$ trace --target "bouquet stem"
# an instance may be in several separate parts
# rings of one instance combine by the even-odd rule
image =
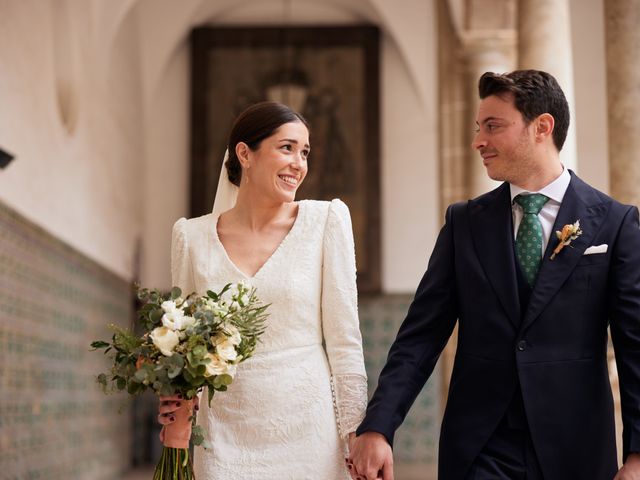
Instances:
[[[154,472],[153,480],[195,480],[193,469],[189,453],[189,442],[191,435],[192,427],[196,420],[193,414],[194,406],[194,399],[189,400],[184,400],[182,406],[173,413],[175,420],[173,423],[164,426],[163,439],[164,446],[161,458]]]
[[[164,447],[161,458],[156,468],[153,476],[153,480],[195,480],[193,469],[188,449]]]

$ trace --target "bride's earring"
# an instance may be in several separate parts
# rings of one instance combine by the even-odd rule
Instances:
[[[244,183],[247,184],[249,183],[249,168],[248,165],[245,169],[244,173],[243,171]]]

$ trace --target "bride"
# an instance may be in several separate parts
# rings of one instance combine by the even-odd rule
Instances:
[[[243,281],[254,287],[263,302],[270,304],[266,331],[253,357],[241,364],[228,391],[215,396],[209,409],[205,395],[199,406],[198,423],[204,427],[212,449],[195,449],[194,468],[197,480],[303,479],[332,480],[349,478],[345,464],[345,450],[364,414],[368,395],[358,320],[354,244],[349,211],[343,201],[294,201],[296,192],[307,172],[310,148],[308,126],[303,117],[281,104],[266,101],[248,108],[235,121],[228,143],[228,160],[223,164],[213,213],[198,218],[178,220],[173,229],[172,252],[172,281],[185,292],[218,291],[227,283]],[[177,409],[190,406],[176,397],[161,397],[159,421],[164,425],[171,423]]]

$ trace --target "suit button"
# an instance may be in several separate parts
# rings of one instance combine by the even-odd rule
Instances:
[[[517,344],[517,349],[518,351],[522,351],[526,350],[527,344],[525,340],[520,340]]]

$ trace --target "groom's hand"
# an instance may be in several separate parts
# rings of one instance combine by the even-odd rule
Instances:
[[[393,480],[393,462],[392,449],[384,436],[377,432],[370,431],[357,436],[350,452],[350,458],[357,473],[355,478],[363,477],[367,480],[374,480],[378,479],[387,480]]]
[[[613,480],[640,480],[640,453],[632,453],[628,455],[626,462],[616,475]]]

